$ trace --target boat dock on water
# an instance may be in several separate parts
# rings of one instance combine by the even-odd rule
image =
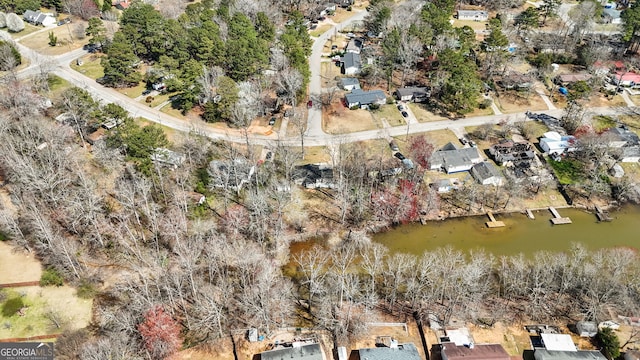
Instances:
[[[567,224],[571,224],[572,222],[570,218],[568,217],[561,217],[558,211],[553,207],[549,207],[549,211],[553,214],[554,218],[551,219],[551,222],[555,225]]]

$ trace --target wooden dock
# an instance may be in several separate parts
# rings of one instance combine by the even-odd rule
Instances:
[[[526,213],[529,219],[534,220],[535,220],[535,217],[530,209],[526,209]]]
[[[613,220],[613,219],[609,214],[607,211],[602,210],[599,206],[595,206],[596,214],[597,217],[600,222],[608,222]]]
[[[490,221],[486,223],[486,226],[490,228],[504,227],[505,226],[504,222],[500,221],[496,221],[494,216],[492,212],[487,212],[487,216],[489,217]]]
[[[572,222],[570,218],[566,217],[561,217],[557,210],[553,207],[549,207],[549,211],[553,214],[554,218],[551,219],[551,222],[555,225],[567,224],[571,224]]]

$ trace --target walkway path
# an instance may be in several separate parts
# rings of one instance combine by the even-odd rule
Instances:
[[[634,102],[631,99],[628,92],[625,90],[623,90],[621,94],[621,95],[628,107],[632,107],[636,106]]]

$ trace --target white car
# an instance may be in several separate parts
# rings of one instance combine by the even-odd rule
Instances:
[[[615,330],[619,329],[620,325],[619,323],[609,320],[610,321],[605,321],[600,323],[598,327],[602,329],[603,328],[609,328],[613,330]]]

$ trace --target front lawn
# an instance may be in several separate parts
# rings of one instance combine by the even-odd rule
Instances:
[[[100,78],[104,76],[104,70],[102,66],[100,61],[102,56],[105,56],[101,54],[87,54],[81,58],[82,65],[78,65],[76,60],[71,63],[71,68],[80,73],[94,80]]]
[[[406,123],[405,119],[402,116],[400,111],[396,107],[396,105],[382,105],[380,108],[371,112],[372,116],[378,121],[382,122],[383,119],[387,121],[388,124],[392,127],[396,126],[405,125]]]

